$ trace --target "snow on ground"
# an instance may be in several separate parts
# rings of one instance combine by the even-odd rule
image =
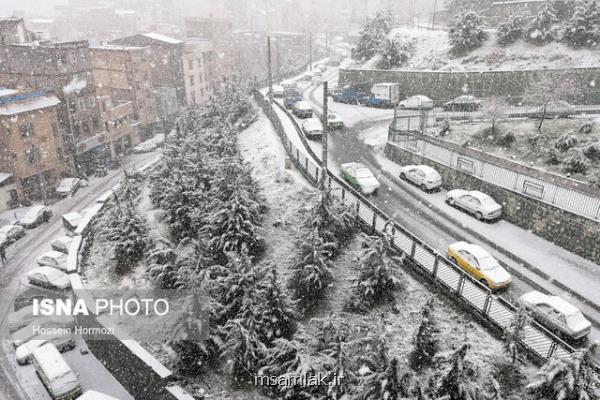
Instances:
[[[448,53],[447,32],[438,30],[434,31],[405,28],[396,28],[389,34],[399,39],[415,41],[414,55],[407,63],[397,69],[407,69],[453,71],[517,70],[547,68],[596,67],[600,62],[600,54],[597,49],[574,49],[563,44],[554,42],[544,46],[536,46],[520,40],[510,46],[504,48],[497,45],[495,32],[488,31],[489,37],[480,48],[473,51],[462,57],[451,58]],[[365,68],[375,68],[377,56],[363,64]]]

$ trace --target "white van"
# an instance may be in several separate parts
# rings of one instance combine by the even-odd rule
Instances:
[[[32,351],[33,363],[36,373],[41,380],[51,396],[54,400],[70,399],[74,398],[81,393],[81,388],[77,377],[60,354],[53,343],[48,343]]]

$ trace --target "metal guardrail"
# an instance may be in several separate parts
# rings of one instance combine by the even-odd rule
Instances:
[[[550,119],[556,117],[565,117],[573,115],[597,114],[600,113],[600,105],[574,105],[572,109],[567,109],[558,105],[548,105],[544,114],[545,118]],[[530,118],[540,118],[542,114],[541,106],[527,105],[517,106],[519,105],[510,105],[496,112],[499,119]],[[486,118],[486,112],[481,110],[475,111],[446,111],[439,108],[434,108],[431,112],[432,118],[436,121],[447,119],[452,120],[474,120]]]
[[[464,154],[440,144],[436,144],[431,140],[427,140],[420,135],[407,130],[418,123],[418,117],[408,117],[407,122],[400,124],[396,123],[389,129],[388,141],[401,148],[420,155],[436,162],[474,176],[487,182],[512,191],[583,217],[598,221],[600,217],[600,198],[561,185],[557,183],[543,180],[533,176],[522,173],[487,160]]]
[[[342,203],[356,210],[358,221],[371,228],[373,232],[381,235],[385,234],[390,237],[392,247],[406,256],[419,272],[435,284],[462,301],[467,307],[496,327],[503,331],[509,329],[517,308],[509,302],[493,294],[487,287],[474,279],[448,260],[441,254],[393,220],[364,197],[328,170],[328,186],[332,194],[339,198]],[[543,362],[552,357],[567,358],[574,349],[533,320],[524,330],[524,338],[521,343],[533,358]],[[320,168],[315,159],[294,146],[284,129],[274,109],[260,92],[254,91],[254,97],[275,127],[284,144],[289,156],[304,175],[315,185],[319,183]]]

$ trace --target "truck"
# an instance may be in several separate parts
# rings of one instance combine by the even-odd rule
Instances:
[[[338,90],[334,91],[332,95],[333,101],[342,103],[355,104],[364,104],[369,100],[369,95],[359,89],[348,86],[344,86]]]
[[[296,87],[285,87],[284,90],[284,106],[289,109],[297,102],[303,100],[303,97],[301,91]]]
[[[366,105],[373,107],[394,107],[400,100],[400,87],[399,83],[376,83],[371,89],[371,96],[367,99]]]

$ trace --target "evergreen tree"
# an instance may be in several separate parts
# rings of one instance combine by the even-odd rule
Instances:
[[[475,380],[477,374],[474,366],[469,361],[465,359],[468,350],[470,346],[464,343],[451,357],[449,367],[442,377],[440,386],[438,387],[437,396],[448,396],[449,400],[478,400],[478,386]]]
[[[337,250],[354,235],[357,229],[355,214],[338,200],[328,192],[324,193],[319,193],[317,198],[314,202],[312,207],[311,214],[306,224],[311,231],[316,231],[325,241],[337,244],[330,255],[332,259],[335,255]]]
[[[254,297],[256,288],[257,278],[250,259],[247,255],[243,254],[239,255],[234,254],[230,254],[229,262],[226,267],[228,273],[218,281],[216,294],[220,300],[220,303],[223,307],[223,317],[227,320],[237,318],[243,305],[245,300],[250,300]],[[251,308],[252,304],[246,304],[246,309]]]
[[[399,373],[398,358],[393,358],[388,361],[386,356],[386,363],[381,371],[373,374],[369,377],[367,383],[363,384],[367,388],[363,396],[364,400],[398,400],[403,397],[405,397],[408,391],[408,388],[402,386],[401,383]]]
[[[586,348],[577,350],[567,359],[560,359],[555,357],[547,361],[539,371],[534,381],[527,386],[528,391],[537,399],[578,400],[587,400],[596,399],[598,391],[600,388],[600,381],[594,367],[594,355],[597,348],[596,343]]]
[[[321,396],[320,399],[325,400],[347,400],[351,391],[351,386],[355,381],[355,375],[348,367],[350,361],[345,349],[346,344],[345,340],[342,336],[338,336],[334,342],[330,344],[329,349],[324,353],[333,360],[332,365],[329,365],[324,376],[323,381],[328,384],[325,395]]]
[[[473,11],[463,11],[454,17],[451,22],[448,35],[449,44],[454,54],[462,54],[478,48],[487,39],[487,35],[483,27],[483,23],[481,17]]]
[[[390,14],[378,11],[374,17],[368,18],[362,27],[359,36],[352,49],[351,54],[353,59],[359,61],[372,58],[380,48],[383,41],[391,30],[392,18]]]
[[[497,41],[500,46],[508,46],[512,44],[518,40],[522,38],[525,30],[525,21],[522,16],[516,15],[510,15],[506,21],[499,24],[497,30]]]
[[[520,304],[509,327],[505,333],[505,347],[514,365],[518,359],[519,347],[525,337],[525,328],[530,324],[530,318],[527,310],[523,304]]]
[[[382,41],[381,48],[381,59],[377,65],[378,68],[383,69],[390,69],[402,65],[411,57],[412,47],[412,43],[401,41],[393,38],[391,39],[387,38]]]
[[[225,361],[225,372],[236,382],[252,382],[254,376],[260,366],[260,361],[264,358],[266,351],[266,347],[258,338],[255,333],[245,328],[239,321],[231,320],[226,324],[225,329],[227,333],[225,342],[223,346],[222,357]]]
[[[430,298],[423,308],[421,315],[421,323],[417,331],[415,339],[415,346],[410,356],[410,365],[415,371],[419,371],[424,368],[430,366],[436,353],[439,351],[439,329],[434,318],[434,299]]]
[[[148,275],[150,279],[161,288],[166,289],[170,289],[176,287],[178,275],[177,255],[174,250],[170,247],[168,243],[158,242],[151,250],[147,258],[148,268]]]
[[[554,2],[551,0],[546,0],[536,16],[532,19],[527,27],[525,39],[534,44],[541,45],[551,42],[556,39],[556,30],[554,25],[558,22]]]
[[[600,39],[600,7],[597,0],[576,0],[575,4],[574,13],[564,27],[564,31],[563,40],[574,47],[588,47],[596,45]]]

